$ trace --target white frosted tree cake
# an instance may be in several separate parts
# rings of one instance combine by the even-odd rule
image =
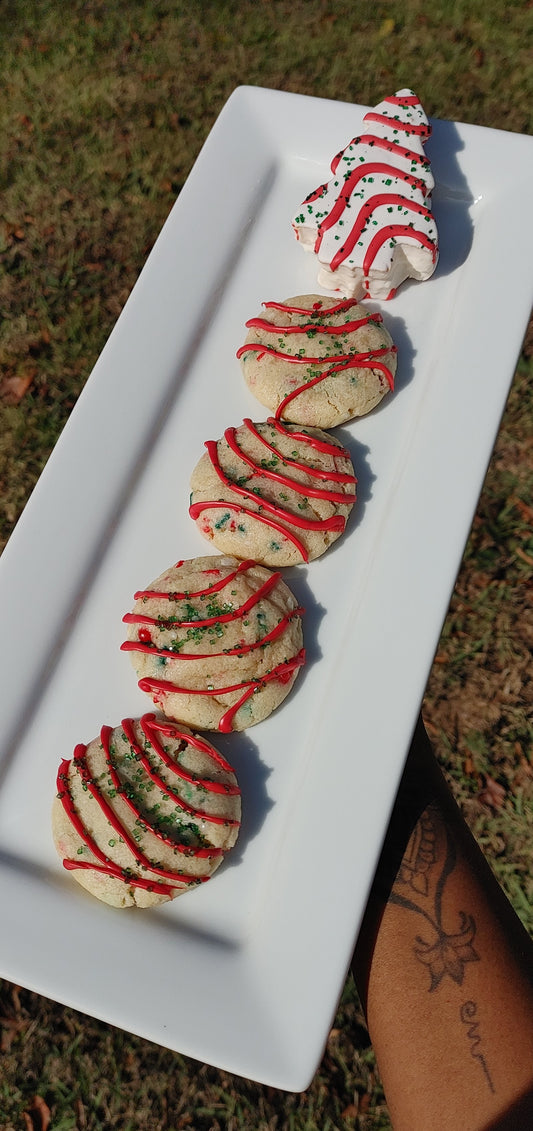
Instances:
[[[332,179],[310,192],[291,222],[296,236],[306,250],[314,252],[319,261],[318,282],[323,287],[356,298],[389,299],[406,277],[424,281],[434,273],[438,257],[438,234],[431,208],[431,197],[434,181],[424,146],[431,132],[427,117],[416,95],[410,89],[403,89],[385,99],[364,116],[362,133],[354,138],[331,162]]]

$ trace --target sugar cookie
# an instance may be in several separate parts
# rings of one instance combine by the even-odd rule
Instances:
[[[371,411],[394,386],[396,367],[396,349],[379,313],[374,313],[350,299],[345,301],[312,294],[289,298],[282,302],[265,302],[265,315],[249,319],[246,324],[249,330],[244,345],[237,351],[246,383],[260,402],[275,411],[276,418],[320,428],[330,428]]]
[[[286,566],[312,560],[325,552],[343,533],[349,513],[356,499],[356,481],[349,454],[337,439],[321,430],[284,424],[271,416],[266,422],[254,423],[248,418],[237,428],[227,428],[220,441],[206,441],[207,450],[192,473],[190,513],[202,533],[221,551],[242,558],[249,558],[268,566]]]
[[[104,726],[98,738],[75,748],[73,758],[60,763],[52,819],[54,841],[63,864],[80,884],[104,902],[120,908],[133,905],[146,907],[167,901],[207,881],[238,838],[241,810],[240,788],[231,767],[210,742],[182,726],[148,714],[137,720],[125,718],[119,727]]]
[[[166,716],[203,730],[240,731],[266,718],[287,696],[305,659],[302,635],[301,608],[280,575],[254,563],[226,556],[207,556],[179,562],[164,572],[147,589],[136,593],[134,609],[123,618],[129,627],[128,638],[120,647],[130,653],[140,684]]]

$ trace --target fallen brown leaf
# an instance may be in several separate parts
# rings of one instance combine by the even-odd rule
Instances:
[[[354,1119],[358,1116],[359,1104],[351,1103],[342,1111],[341,1116],[344,1119]]]
[[[528,565],[533,566],[533,557],[532,557],[518,547],[516,547],[515,550],[516,555]]]
[[[30,1106],[23,1114],[25,1120],[27,1131],[47,1131],[50,1125],[51,1117],[51,1113],[48,1106],[41,1096],[37,1095],[32,1098]]]
[[[21,987],[15,984],[11,985],[11,998],[16,1012],[20,1015],[22,1008],[20,998],[20,991]]]
[[[76,1113],[77,1121],[77,1127],[78,1131],[82,1131],[86,1128],[87,1124],[85,1109],[82,1102],[80,1098],[78,1097],[75,1102]]]
[[[372,1098],[371,1093],[367,1092],[360,1097],[359,1102],[359,1114],[366,1114],[370,1107],[370,1103]]]
[[[474,772],[474,763],[472,758],[470,754],[467,754],[464,759],[464,771],[468,776],[472,776]]]
[[[37,374],[37,368],[33,367],[18,374],[4,377],[0,383],[0,397],[5,403],[12,404],[18,404],[27,392]]]
[[[487,775],[484,787],[478,792],[478,799],[484,804],[494,809],[500,809],[505,801],[506,795],[506,790],[502,785]]]
[[[524,519],[529,522],[533,522],[533,506],[530,505],[518,496],[514,495],[509,500],[519,511]]]

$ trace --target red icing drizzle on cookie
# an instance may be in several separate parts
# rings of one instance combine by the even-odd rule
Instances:
[[[343,447],[310,435],[306,432],[293,429],[289,430],[278,420],[273,417],[269,417],[266,422],[281,435],[294,441],[307,443],[317,451],[336,457],[340,457],[350,460],[349,452]],[[318,468],[302,463],[296,459],[288,456],[281,457],[283,463],[304,470],[311,477],[354,485],[357,479],[350,473]],[[275,445],[271,444],[258,431],[256,427],[249,418],[245,418],[244,423],[248,428],[261,442],[272,453],[279,455],[279,451]],[[350,501],[349,496],[343,496],[343,501]]]
[[[257,518],[257,512],[242,506],[225,501],[210,501],[206,502],[198,502],[190,506],[189,511],[190,517],[196,520],[202,512],[207,509],[224,509],[227,511],[234,511],[237,516],[245,516],[252,519]],[[296,536],[278,521],[263,515],[262,520],[264,524],[269,526],[275,531],[292,542],[300,553],[304,561],[307,561],[307,553],[303,544]]]
[[[304,307],[300,307],[270,300],[261,304],[267,309],[272,309],[311,316],[318,316],[323,310],[323,305],[321,300],[314,303],[311,309]],[[358,304],[352,299],[344,299],[327,308],[327,312],[329,315],[348,310]],[[382,321],[381,314],[372,317],[378,321]],[[250,325],[251,320],[245,324]]]
[[[298,548],[303,560],[307,560],[307,553],[303,544],[295,535],[291,527],[312,531],[343,531],[346,519],[341,515],[333,515],[325,519],[309,519],[265,498],[248,487],[239,484],[225,474],[220,464],[217,442],[207,440],[206,445],[212,466],[221,482],[235,494],[258,506],[258,511],[237,507],[238,513],[244,513],[256,520],[272,527],[272,522],[267,515],[273,515],[277,521],[276,528]],[[292,490],[304,498],[316,498],[335,504],[351,506],[356,500],[356,495],[304,483],[266,466],[266,459],[258,463],[244,452],[238,441],[235,428],[227,428],[224,437],[229,447],[251,470],[254,480],[258,478],[277,483]],[[317,478],[349,484],[355,488],[354,475],[309,467],[305,462],[292,458],[286,460],[275,446],[265,441],[251,420],[247,418],[243,423],[252,436],[264,446],[266,452],[274,453],[280,463],[292,467]],[[299,442],[337,457],[348,456],[344,450],[318,440],[302,432],[292,433],[285,429],[280,430],[294,444]],[[193,519],[212,506],[218,507],[220,500],[209,500],[191,504],[189,512]],[[235,504],[228,503],[229,510],[235,509]]]
[[[165,693],[171,692],[177,694],[214,696],[232,693],[244,689],[244,693],[221,717],[218,724],[218,730],[223,733],[229,733],[232,729],[234,717],[237,712],[257,690],[273,680],[283,683],[288,683],[293,674],[305,661],[305,650],[301,649],[299,653],[291,660],[284,661],[258,679],[245,681],[228,686],[204,689],[194,689],[182,688],[169,681],[146,678],[139,681],[139,689],[150,692],[159,690]]]
[[[378,323],[383,321],[380,313],[368,314],[355,321],[343,323],[339,326],[329,326],[313,322],[283,327],[283,335],[317,333],[335,335],[341,335],[354,332],[362,326],[371,321]],[[271,321],[257,316],[246,321],[246,327],[262,329],[267,332],[272,332],[273,325]]]
[[[272,356],[291,364],[317,367],[326,364],[326,368],[316,376],[304,382],[285,396],[276,409],[275,418],[280,421],[287,406],[303,392],[337,373],[350,369],[365,368],[380,371],[384,375],[392,391],[394,387],[394,379],[390,368],[377,359],[398,352],[395,345],[383,348],[359,353],[346,353],[324,357],[311,356],[306,354],[291,355],[265,343],[246,343],[237,350],[236,355],[239,359],[248,352],[256,352],[259,361],[264,355]],[[340,309],[345,310],[358,305],[355,300],[348,300],[329,308],[323,308],[317,302],[310,311],[280,303],[267,303],[263,304],[288,313],[294,312],[327,317]],[[346,325],[358,328],[371,322],[382,322],[381,316],[369,313],[355,323],[350,323],[330,328],[318,320],[312,324],[311,329],[341,334],[346,333]],[[287,327],[276,323],[260,319],[261,328],[280,337],[285,334]],[[306,333],[310,326],[301,325],[296,328],[289,327],[289,332]],[[252,326],[258,321],[252,318],[245,325]]]
[[[234,717],[240,708],[253,694],[273,679],[285,684],[305,661],[305,650],[301,649],[296,656],[284,661],[258,678],[224,686],[209,686],[203,689],[184,688],[169,680],[163,680],[150,677],[141,678],[138,683],[139,688],[157,697],[158,693],[213,696],[229,694],[243,689],[243,695],[223,713],[218,724],[218,731],[226,733],[231,731]],[[204,618],[185,619],[169,616],[168,620],[152,617],[139,613],[128,613],[122,618],[125,623],[148,625],[160,628],[170,627],[174,629],[206,627],[243,620],[247,615],[281,580],[281,574],[277,572],[269,575],[266,579],[243,604],[230,612],[220,612]],[[200,660],[243,655],[257,648],[267,646],[282,635],[291,620],[302,614],[303,609],[296,607],[281,618],[277,625],[258,640],[247,644],[244,640],[230,649],[204,654],[159,649],[145,641],[126,641],[120,646],[123,651],[140,651],[178,660]],[[167,600],[171,603],[181,599],[188,601],[220,590],[231,583],[238,574],[255,567],[256,563],[251,560],[240,562],[238,567],[212,586],[194,591],[183,592],[143,590],[135,594],[135,600],[141,598]]]
[[[154,644],[141,641],[141,634],[139,630],[139,642],[127,640],[121,646],[122,651],[135,651],[170,658],[176,658],[187,661],[210,659],[225,656],[243,656],[253,651],[261,648],[279,638],[294,617],[303,613],[303,609],[298,607],[281,618],[277,625],[260,639],[254,642],[238,644],[219,653],[212,652],[206,653],[178,653],[170,648],[158,648]],[[126,614],[122,620],[127,623],[138,623],[139,618],[132,614]],[[152,623],[161,625],[161,622],[152,621]]]
[[[58,796],[73,827],[96,860],[64,859],[63,864],[67,870],[90,869],[118,878],[128,885],[171,896],[175,888],[205,882],[210,874],[193,875],[158,867],[141,850],[105,797],[97,781],[92,776],[86,760],[88,746],[79,743],[74,750],[73,760],[84,784],[124,846],[131,852],[133,867],[141,868],[150,874],[144,877],[129,873],[131,869],[118,866],[97,844],[74,805],[69,783],[70,760],[62,760],[57,777]],[[147,740],[166,766],[176,777],[212,793],[240,794],[238,787],[196,776],[173,760],[164,749],[158,737],[159,732],[206,752],[220,768],[231,773],[231,767],[211,745],[197,735],[189,734],[167,720],[161,722],[152,715],[145,715],[141,720],[141,727]],[[114,729],[105,725],[101,731],[100,738],[112,787],[133,812],[137,820],[148,827],[150,833],[175,851],[188,857],[212,859],[223,854],[224,850],[216,847],[198,848],[174,840],[148,824],[149,820],[143,816],[120,780],[110,747],[110,739]],[[135,740],[132,719],[124,719],[121,725],[134,757],[140,762],[151,781],[183,811],[199,820],[236,827],[239,822],[208,813],[183,800],[153,768],[144,749]]]
[[[134,600],[145,598],[159,598],[173,600],[186,600],[192,597],[202,597],[219,591],[235,579],[240,573],[246,572],[254,563],[250,560],[240,562],[237,568],[230,573],[222,575],[218,582],[213,582],[204,588],[194,591],[178,591],[160,592],[152,590],[145,590],[135,591]],[[208,569],[201,571],[205,576],[212,575],[220,575],[221,571],[217,569]],[[183,560],[175,564],[177,568],[184,564]]]

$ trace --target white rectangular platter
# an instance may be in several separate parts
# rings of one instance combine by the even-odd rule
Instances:
[[[238,845],[210,884],[152,912],[113,911],[84,893],[60,865],[51,842],[49,818],[59,760],[108,725],[150,708],[119,645],[132,595],[176,560],[210,552],[188,515],[189,477],[204,444],[247,416],[260,420],[267,414],[245,387],[234,353],[243,340],[245,319],[260,312],[261,302],[316,291],[314,260],[294,240],[289,220],[307,193],[326,179],[330,157],[359,132],[365,108],[244,86],[233,93],[214,127],[0,561],[0,615],[2,626],[2,744],[0,756],[0,975],[101,1019],[203,1061],[281,1088],[304,1090],[317,1067],[347,969],[417,713],[503,408],[533,297],[533,231],[529,218],[533,148],[530,138],[437,121],[428,148],[437,184],[433,201],[441,238],[441,263],[430,282],[405,286],[382,311],[400,352],[396,391],[377,412],[338,431],[353,455],[361,498],[345,536],[326,557],[285,575],[304,607],[308,665],[285,704],[264,723],[218,742],[239,775],[245,816]]]

